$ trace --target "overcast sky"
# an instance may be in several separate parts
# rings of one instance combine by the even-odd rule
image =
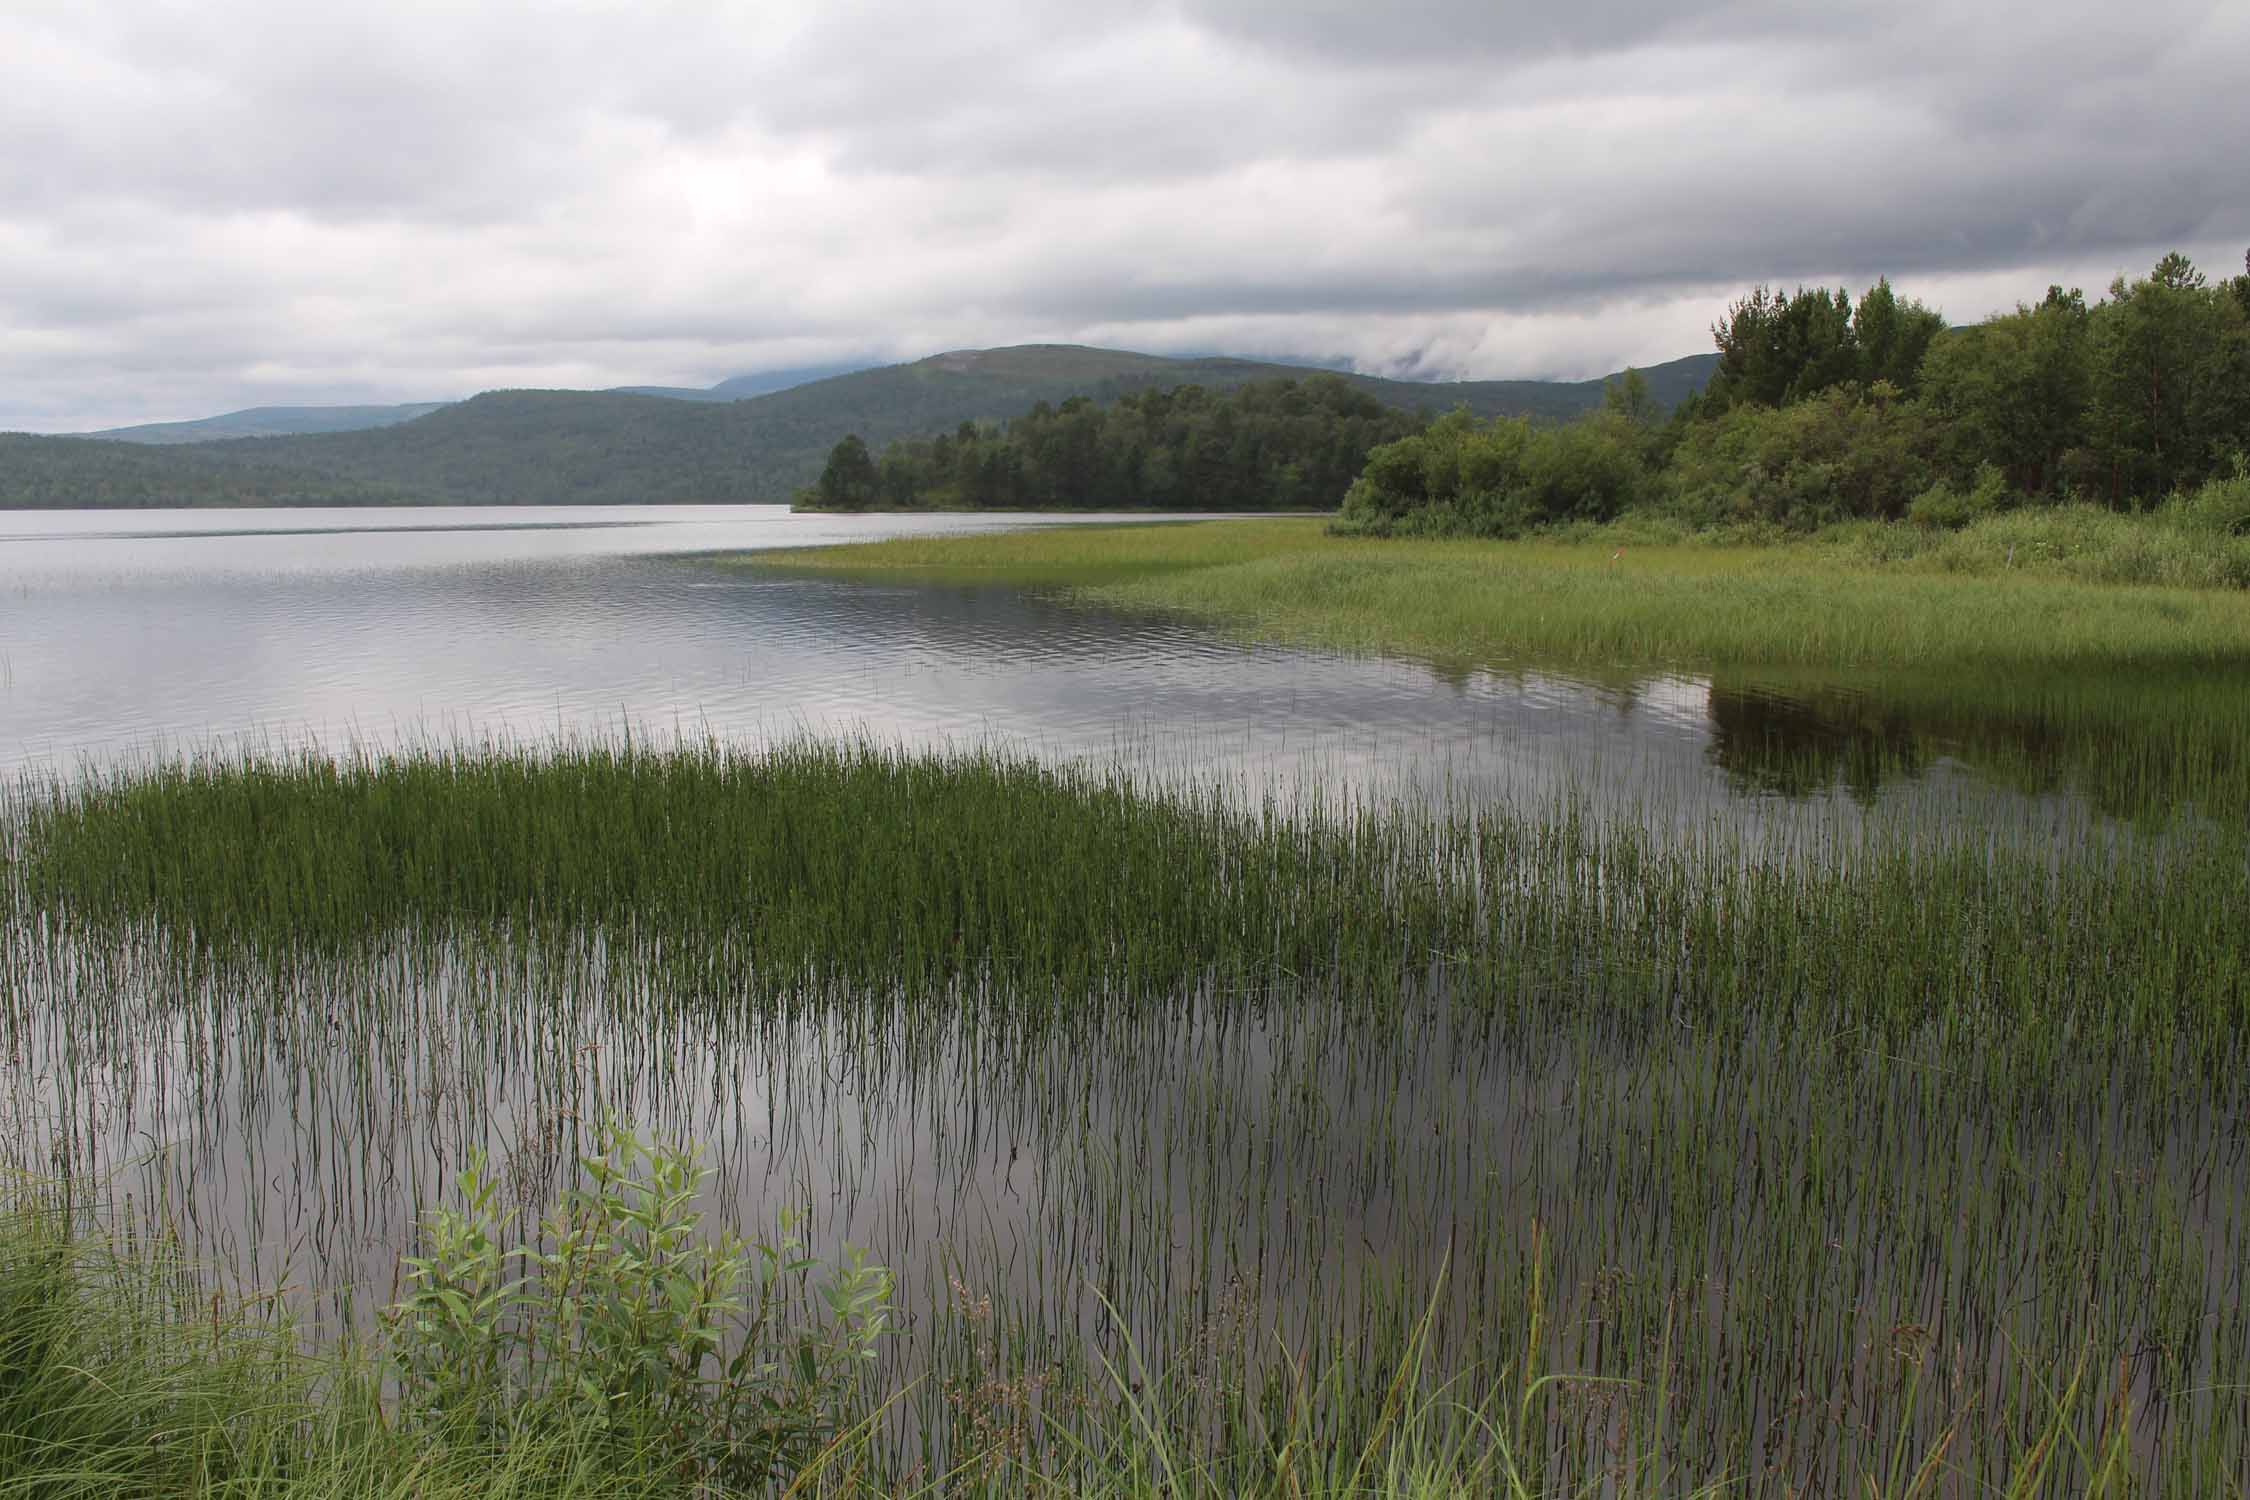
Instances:
[[[333,6],[294,0],[10,0],[0,12],[0,428],[72,430],[269,404],[441,399],[499,386],[699,385],[761,369],[1031,341],[1348,359],[1374,373],[1577,378],[1708,349],[1708,324],[1752,282],[1865,284],[1879,274],[1966,322],[2062,281],[2094,290],[2181,247],[2215,276],[2239,271],[2250,231],[2250,13],[2245,3],[1783,3],[1208,0],[1147,4],[622,0]]]

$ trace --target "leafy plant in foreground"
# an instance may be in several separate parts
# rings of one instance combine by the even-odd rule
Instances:
[[[603,1127],[600,1151],[580,1161],[588,1180],[544,1221],[534,1244],[504,1247],[497,1179],[480,1151],[457,1179],[463,1206],[436,1211],[424,1225],[423,1255],[407,1258],[412,1290],[384,1316],[403,1407],[410,1423],[501,1438],[541,1429],[598,1433],[628,1452],[657,1457],[680,1473],[730,1484],[756,1484],[804,1469],[839,1435],[887,1327],[892,1275],[851,1251],[810,1308],[805,1291],[813,1267],[786,1218],[772,1241],[706,1235],[694,1200],[709,1175],[692,1150],[649,1140],[614,1120]]]

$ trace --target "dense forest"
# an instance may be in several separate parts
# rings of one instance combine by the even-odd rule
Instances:
[[[1555,523],[1608,521],[1631,511],[1656,511],[1698,528],[1749,525],[1804,532],[1845,520],[1900,520],[1953,528],[2008,507],[2078,501],[2121,511],[2190,503],[2198,488],[2242,474],[2250,451],[2250,272],[2215,283],[2176,253],[2138,280],[2116,279],[2102,301],[2052,286],[2041,300],[1959,330],[1881,281],[1855,304],[1844,290],[1751,291],[1713,328],[1719,362],[1706,388],[1663,419],[1631,372],[1613,383],[1600,411],[1556,425],[1454,412],[1419,433],[1377,448],[1347,496],[1336,529],[1355,532],[1506,536]]]
[[[1192,385],[1130,393],[1105,405],[1086,397],[1035,405],[1028,414],[1004,425],[960,424],[955,432],[935,438],[893,441],[877,460],[856,434],[837,443],[817,483],[798,494],[801,509],[908,508],[1250,510],[1335,509],[1375,447],[1422,430],[1426,416],[1390,407],[1332,375],[1256,382],[1223,392]]]
[[[352,506],[406,504],[420,497],[395,485],[308,470],[294,465],[237,463],[215,458],[181,458],[178,450],[130,442],[0,433],[0,507],[31,509],[250,506]]]

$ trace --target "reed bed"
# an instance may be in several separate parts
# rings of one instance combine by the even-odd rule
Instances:
[[[5,826],[14,915],[0,930],[0,1060],[18,1166],[120,1189],[122,1222],[156,1224],[231,1285],[281,1290],[323,1346],[355,1329],[472,1149],[500,1163],[525,1222],[567,1185],[586,1121],[616,1111],[710,1147],[709,1212],[746,1227],[793,1207],[823,1254],[854,1242],[897,1272],[899,1319],[852,1463],[819,1480],[872,1493],[2242,1495],[2250,1468],[2250,1164],[2243,1149],[2250,870],[2240,832],[2192,818],[2161,828],[1881,827],[1783,843],[1723,825],[1665,839],[1578,808],[1262,808],[992,755],[930,757],[816,744],[765,752],[616,746],[180,764],[21,790]]]

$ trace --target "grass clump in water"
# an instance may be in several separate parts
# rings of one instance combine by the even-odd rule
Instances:
[[[1155,797],[1120,774],[1059,770],[989,755],[955,758],[807,745],[761,753],[592,746],[539,755],[507,752],[182,765],[94,782],[27,811],[15,856],[27,899],[70,922],[120,930],[150,919],[212,952],[342,953],[403,931],[647,938],[748,1001],[842,980],[868,999],[914,1000],[969,980],[989,995],[1069,1019],[1096,993],[1168,1006],[1184,985],[1228,995],[1352,996],[1352,1005],[1384,1009],[1443,957],[1450,1004],[1505,1016],[1587,1009],[1643,1027],[1666,1015],[1725,1025],[1805,1013],[1831,1024],[1909,1029],[1934,1021],[2015,1039],[2056,1031],[2174,1063],[2231,1066],[2250,957],[2232,936],[2250,886],[2238,839],[2189,829],[2141,852],[2096,829],[2030,848],[1999,827],[1894,837],[1873,832],[1824,850],[1767,848],[1722,835],[1671,843],[1567,809],[1544,820],[1489,810],[1245,812],[1218,798]],[[1837,943],[1836,934],[1884,934],[1884,942]]]
[[[1214,965],[1222,971],[1328,968],[1340,944],[1371,942],[1389,918],[1355,899],[1397,867],[1397,849],[1379,837],[1349,846],[1294,827],[1244,832],[1212,801],[1169,802],[1137,796],[1123,780],[988,756],[954,760],[812,745],[748,756],[709,746],[667,751],[588,745],[551,754],[478,753],[185,765],[96,783],[29,814],[22,874],[32,898],[95,922],[153,918],[205,944],[244,945],[266,953],[333,949],[411,927],[500,931],[648,930],[709,947],[732,945],[778,985],[810,975],[859,979],[881,989],[924,980],[989,975],[1024,981],[1177,982]]]

